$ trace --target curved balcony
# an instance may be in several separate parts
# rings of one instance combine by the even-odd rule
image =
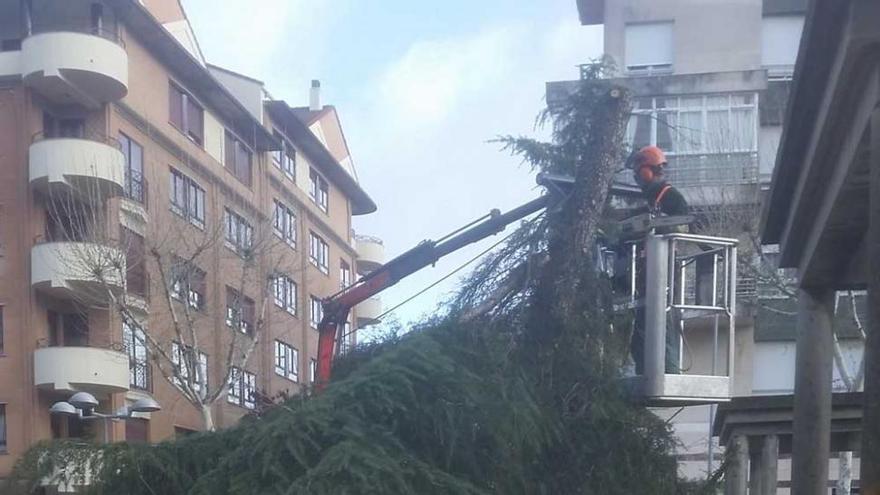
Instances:
[[[382,313],[382,304],[381,299],[377,297],[373,297],[366,300],[355,307],[355,312],[357,319],[358,328],[376,324],[380,322],[379,317]]]
[[[375,237],[369,236],[355,235],[356,249],[358,256],[357,262],[358,272],[363,275],[373,271],[383,264],[385,260],[384,245],[382,240]]]
[[[124,186],[124,157],[116,141],[108,138],[100,139],[60,138],[39,139],[40,135],[29,147],[29,165],[30,181],[35,189],[48,193],[63,189],[72,190],[84,199],[93,202],[100,202],[109,197],[122,195]]]
[[[108,290],[121,292],[123,288],[122,274],[124,273],[125,253],[118,248],[85,242],[48,242],[35,245],[31,253],[31,282],[34,288],[56,297],[99,303],[108,300]],[[100,269],[104,275],[99,278],[95,273]]]
[[[129,357],[124,353],[108,349],[89,347],[47,347],[37,349],[34,354],[34,378],[36,386],[48,390],[72,392],[77,391],[84,391],[99,395],[128,391],[129,387]]]
[[[26,84],[53,101],[64,104],[77,103],[92,107],[123,98],[128,92],[128,60],[126,51],[115,33],[85,29],[68,31],[56,31],[33,34],[22,41],[21,58],[22,76]]]

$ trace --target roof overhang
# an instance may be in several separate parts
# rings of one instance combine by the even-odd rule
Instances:
[[[188,88],[198,93],[199,98],[226,123],[231,126],[233,131],[241,138],[245,140],[257,151],[268,151],[280,149],[280,144],[262,124],[250,114],[244,106],[196,59],[179,43],[145,7],[135,0],[112,0],[117,13],[130,32],[142,43]]]
[[[277,100],[265,102],[266,108],[272,118],[293,141],[299,148],[318,168],[322,172],[350,198],[352,205],[352,215],[361,215],[374,212],[378,209],[374,202],[358,183],[335,159],[314,134],[309,129],[306,124],[297,117],[290,106],[284,101]]]
[[[595,25],[604,23],[605,0],[577,0],[577,5],[580,21],[582,25]]]
[[[762,243],[780,245],[781,267],[798,267],[802,285],[827,284],[842,288],[862,285],[863,239],[867,220],[867,167],[865,134],[872,114],[880,103],[880,26],[875,22],[880,14],[880,4],[871,0],[841,0],[833,2],[813,2],[807,17],[769,196],[762,215]],[[845,251],[852,256],[838,256]]]

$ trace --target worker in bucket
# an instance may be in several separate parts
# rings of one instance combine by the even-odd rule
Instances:
[[[635,181],[641,188],[649,211],[655,215],[680,216],[688,215],[689,211],[687,202],[682,194],[665,180],[665,168],[668,164],[664,153],[658,146],[644,146],[632,155],[628,161],[628,165],[633,171]],[[637,375],[642,375],[644,370],[645,314],[644,301],[646,286],[645,273],[646,265],[643,246],[639,253],[636,270],[636,298],[642,301],[636,306],[633,333],[631,340],[631,353]],[[666,373],[680,373],[678,335],[667,330]],[[676,232],[682,228],[687,232],[688,226],[672,227]]]

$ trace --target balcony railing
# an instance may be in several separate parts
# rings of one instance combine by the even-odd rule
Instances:
[[[125,172],[125,176],[124,191],[125,197],[146,207],[148,206],[148,182],[141,172],[134,172],[127,169]]]
[[[669,165],[666,169],[667,180],[679,187],[754,184],[759,181],[759,170],[757,153],[751,152],[739,153],[688,155],[668,155]]]

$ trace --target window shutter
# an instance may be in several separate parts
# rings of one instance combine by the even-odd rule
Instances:
[[[796,62],[804,21],[804,16],[769,16],[762,19],[762,65],[766,67],[793,67]]]
[[[169,91],[169,121],[183,131],[185,127],[183,119],[183,93],[175,86],[170,84]]]
[[[226,131],[224,137],[224,164],[226,168],[234,173],[235,169],[235,161],[237,157],[235,151],[235,143],[234,139],[228,131]]]
[[[241,142],[237,142],[237,154],[236,158],[237,174],[242,183],[250,187],[252,183],[251,170],[251,154]]]
[[[673,62],[673,22],[660,22],[656,23],[632,24],[625,26],[625,62],[628,69],[640,68],[654,66],[671,66]]]
[[[192,97],[188,97],[187,100],[187,131],[194,140],[200,144],[203,143],[203,139],[204,135],[203,130],[203,109],[196,103]]]

